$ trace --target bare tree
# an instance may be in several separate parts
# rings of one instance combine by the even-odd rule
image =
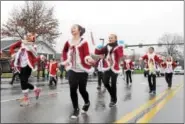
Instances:
[[[4,36],[18,37],[23,38],[26,33],[31,31],[36,33],[38,34],[37,37],[41,38],[45,41],[47,41],[50,43],[54,41],[54,39],[58,37],[60,33],[59,34],[58,28],[58,24],[59,26],[58,20],[54,18],[53,13],[54,7],[49,7],[51,8],[46,7],[46,6],[43,1],[25,1],[25,3],[22,7],[18,8],[14,8],[11,14],[10,13],[10,17],[6,23],[6,24],[3,25],[1,31],[1,35]]]
[[[184,40],[182,36],[175,34],[165,34],[159,39],[159,43],[163,43],[168,45],[162,46],[165,48],[163,53],[162,55],[164,56],[169,55],[174,56],[172,57],[176,59],[179,58],[183,56],[183,52],[181,51],[184,46],[185,45],[179,45],[176,43],[184,43]],[[170,45],[172,44],[177,44],[175,45]]]

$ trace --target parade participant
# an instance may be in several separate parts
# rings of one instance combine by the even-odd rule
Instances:
[[[14,58],[12,58],[10,66],[11,66],[13,75],[12,78],[11,82],[10,83],[12,86],[14,82],[14,81],[17,77],[20,78],[20,67],[15,67],[14,64]]]
[[[36,98],[37,99],[38,99],[41,91],[41,89],[34,86],[28,82],[28,78],[30,77],[32,70],[36,69],[34,67],[35,63],[39,61],[40,60],[44,60],[44,56],[37,56],[36,50],[34,46],[35,36],[35,34],[33,33],[28,33],[25,38],[24,40],[17,41],[17,42],[13,44],[10,48],[10,53],[13,59],[15,57],[14,67],[19,67],[20,65],[20,74],[21,88],[24,95],[24,96],[23,100],[22,100],[20,105],[23,106],[28,105],[30,102],[28,94],[29,90],[34,90]],[[15,51],[13,51],[17,48],[20,48],[15,56]]]
[[[98,85],[97,89],[100,90],[101,90],[101,86],[103,81],[103,74],[104,70],[103,69],[103,62],[105,61],[103,57],[105,57],[104,56],[98,60],[96,63],[98,74]]]
[[[126,80],[128,86],[130,81],[130,84],[132,84],[132,71],[134,68],[134,64],[132,60],[131,60],[129,56],[124,60],[123,65],[126,75]]]
[[[151,93],[156,94],[156,64],[161,64],[162,60],[158,57],[156,53],[154,53],[154,49],[155,48],[151,47],[149,48],[149,52],[140,58],[140,64],[142,60],[146,60],[147,64],[147,67],[149,70],[148,78],[149,88],[150,91],[148,92]]]
[[[93,70],[95,69],[90,66],[95,64],[94,60],[90,57],[88,41],[83,38],[82,37],[82,36],[85,32],[85,28],[77,24],[72,26],[71,31],[73,37],[65,43],[62,53],[62,65],[64,65],[66,70],[68,71],[68,77],[70,88],[70,94],[74,110],[74,112],[71,117],[72,118],[77,118],[79,114],[79,110],[78,99],[77,90],[79,86],[79,91],[85,103],[82,109],[83,112],[87,112],[89,108],[90,104],[88,92],[86,90],[88,75],[88,73],[95,71]]]
[[[45,76],[48,81],[49,78],[49,69],[50,61],[48,59],[45,66]]]
[[[95,49],[95,54],[100,55],[105,55],[105,61],[103,67],[105,71],[104,73],[103,80],[104,84],[110,95],[111,99],[109,106],[112,107],[116,105],[117,101],[117,87],[116,85],[117,81],[117,77],[120,72],[121,74],[120,61],[123,56],[123,47],[120,45],[118,45],[117,36],[115,34],[111,34],[109,37],[109,43],[104,47],[103,48],[99,47]],[[111,80],[111,86],[110,83],[110,78]]]
[[[165,70],[165,79],[168,85],[168,88],[171,88],[172,84],[173,71],[176,66],[177,66],[176,62],[174,62],[172,57],[170,56],[169,55],[166,59],[166,61],[161,64],[162,66]]]
[[[52,82],[54,82],[56,87],[57,83],[57,74],[58,68],[58,64],[55,59],[52,59],[51,63],[50,61],[49,70],[49,75],[50,77],[49,86],[53,85],[52,84]]]

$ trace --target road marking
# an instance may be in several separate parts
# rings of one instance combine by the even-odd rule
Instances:
[[[169,93],[169,90],[167,89],[165,90],[156,97],[155,97],[152,99],[148,101],[137,109],[136,109],[133,111],[127,114],[120,119],[114,122],[115,123],[126,123],[130,120],[132,119],[147,108],[149,107],[157,101],[161,99],[168,91]]]
[[[1,103],[12,101],[20,101],[24,98],[15,98],[15,99],[1,100]],[[40,95],[40,97],[45,96],[54,96],[62,91],[58,91],[60,92],[49,93]],[[31,95],[33,96],[30,96],[30,98],[34,98],[36,96]]]
[[[183,86],[183,83],[182,85],[178,87],[174,90],[170,92],[170,94],[161,101],[153,108],[141,118],[136,122],[138,123],[147,123],[161,110],[168,101],[169,103],[170,98],[171,100]]]

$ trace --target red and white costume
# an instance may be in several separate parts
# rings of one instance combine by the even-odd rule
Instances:
[[[24,40],[19,40],[21,41],[18,41],[11,46],[10,49],[10,54],[13,55],[15,54],[15,51],[13,51],[17,48],[20,48],[17,53],[16,52],[14,66],[21,66],[20,54],[22,50],[23,51],[24,50],[26,54],[27,59],[27,63],[29,67],[33,70],[35,70],[35,63],[39,61],[41,61],[39,60],[43,57],[41,56],[37,56],[36,49],[36,48],[31,41],[31,43],[30,43]]]
[[[103,64],[103,70],[106,71],[110,69],[115,73],[120,73],[122,72],[120,62],[120,60],[123,56],[123,47],[118,45],[112,49],[112,47],[108,46],[101,49],[95,49],[95,54],[99,55],[106,54],[107,54],[104,60],[105,60]]]
[[[49,75],[53,77],[56,77],[58,68],[58,66],[57,62],[53,63],[50,63],[49,68]]]
[[[132,60],[128,59],[127,59],[122,63],[124,64],[121,64],[124,68],[125,71],[132,70],[134,69],[134,64]]]
[[[65,44],[63,49],[61,58],[62,62],[61,64],[65,66],[66,70],[71,70],[75,63],[74,62],[74,61],[79,64],[77,65],[80,66],[80,69],[88,73],[90,72],[94,72],[94,68],[91,67],[88,62],[87,59],[90,58],[89,47],[87,40],[83,39],[79,39],[81,40],[79,44],[77,45],[76,46],[72,44],[72,40],[68,40]],[[75,52],[77,56],[77,58],[75,61],[73,57],[72,57]]]
[[[155,53],[149,54],[151,53],[148,53],[146,54],[139,59],[141,60],[145,60],[146,62],[146,67],[147,69],[150,61],[148,61],[152,59],[153,63],[154,61],[154,66],[156,69],[156,63],[160,64],[162,62],[162,58],[161,60]]]
[[[170,61],[166,60],[168,61],[164,62],[161,64],[164,69],[165,67],[165,72],[168,73],[172,73],[174,69],[177,65],[175,61],[174,63],[172,56]]]

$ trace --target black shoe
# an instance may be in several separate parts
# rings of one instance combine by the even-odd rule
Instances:
[[[150,90],[149,93],[152,93],[152,90]]]
[[[156,91],[153,91],[154,96],[156,93]]]
[[[13,82],[8,83],[11,85],[13,85]]]
[[[111,102],[109,105],[109,107],[113,107],[116,106],[116,102]]]
[[[86,113],[88,110],[90,105],[90,101],[89,103],[85,104],[82,109],[83,110],[82,113]]]
[[[75,109],[72,115],[71,114],[71,118],[75,119],[78,118],[79,114],[79,109]]]
[[[99,90],[102,88],[99,86],[96,88]]]

